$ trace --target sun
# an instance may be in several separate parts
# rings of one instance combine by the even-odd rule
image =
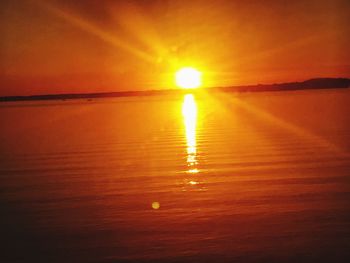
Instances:
[[[180,87],[186,89],[190,89],[200,87],[202,80],[201,81],[202,73],[196,69],[191,67],[184,67],[177,71],[175,75],[176,84]]]

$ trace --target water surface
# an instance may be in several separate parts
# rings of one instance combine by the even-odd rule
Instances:
[[[243,94],[196,94],[174,97],[138,97],[92,100],[13,102],[0,104],[0,164],[1,246],[3,262],[278,262],[347,262],[350,258],[350,90],[310,91],[249,93]]]

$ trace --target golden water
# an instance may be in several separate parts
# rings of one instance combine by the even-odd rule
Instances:
[[[82,100],[4,103],[0,104],[0,169],[1,241],[3,262],[270,262],[336,262],[349,260],[350,225],[350,92],[346,90],[321,90],[323,91],[269,92],[237,95],[201,93],[175,97],[116,98],[87,101]]]

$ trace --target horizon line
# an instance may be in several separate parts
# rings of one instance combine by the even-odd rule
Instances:
[[[275,83],[265,84],[243,85],[229,86],[206,87],[190,89],[161,89],[139,90],[117,91],[87,92],[89,93],[65,93],[43,94],[21,95],[0,96],[0,102],[28,100],[48,100],[63,99],[61,100],[70,99],[86,99],[110,97],[122,97],[141,96],[166,95],[176,93],[188,93],[189,91],[197,93],[202,91],[217,92],[238,92],[236,93],[245,92],[282,91],[294,90],[317,89],[348,88],[350,87],[350,78],[337,77],[335,78],[328,77],[326,78],[313,78],[302,81],[294,82]]]

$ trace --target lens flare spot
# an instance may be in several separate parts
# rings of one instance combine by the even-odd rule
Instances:
[[[156,210],[160,208],[160,203],[158,202],[153,202],[152,204],[152,208]]]

